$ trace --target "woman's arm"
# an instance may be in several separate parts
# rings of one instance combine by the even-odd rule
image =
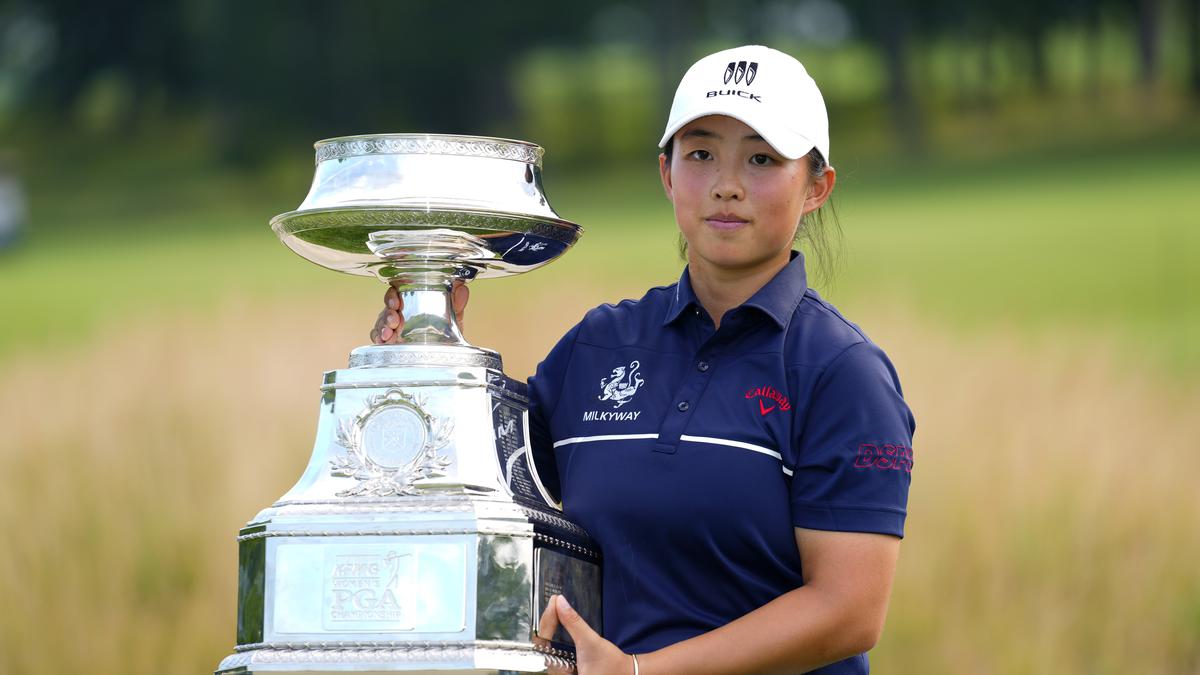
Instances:
[[[637,655],[640,675],[694,674],[703,675],[762,673],[801,673],[872,649],[883,628],[901,539],[889,535],[795,529],[803,566],[804,585],[717,629],[650,653]],[[572,609],[552,602],[539,627],[540,635],[551,635],[559,620],[570,633],[576,644],[580,675],[628,675],[634,672],[633,659],[594,632]]]

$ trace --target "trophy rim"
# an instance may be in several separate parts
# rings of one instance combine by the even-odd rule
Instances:
[[[470,227],[500,232],[513,231],[507,228],[487,226],[489,220],[529,222],[551,227],[552,231],[561,231],[568,236],[561,241],[573,243],[583,234],[584,228],[576,223],[559,218],[525,213],[466,208],[449,204],[438,204],[407,207],[402,205],[377,206],[369,205],[357,205],[288,211],[274,216],[270,221],[270,226],[277,236],[281,237],[315,229],[353,225],[369,225],[410,227],[414,229],[446,229],[447,225],[429,225],[413,222],[413,218],[419,214],[435,214],[449,215],[471,220]],[[314,219],[333,215],[338,222],[325,221],[312,227],[294,227]]]
[[[523,140],[489,136],[425,133],[380,133],[340,136],[318,140],[313,145],[315,152],[315,165],[327,160],[381,154],[421,154],[471,156],[517,161],[541,167],[544,149],[538,144]]]

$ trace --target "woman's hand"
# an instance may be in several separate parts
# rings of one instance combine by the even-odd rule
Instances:
[[[370,338],[373,344],[396,344],[400,342],[399,337],[403,324],[403,303],[394,285],[389,287],[385,294],[385,307],[380,313],[374,326],[370,333]],[[464,311],[469,298],[469,289],[462,280],[455,280],[452,287],[451,296],[452,307],[460,330],[464,329]]]
[[[563,596],[555,595],[551,600],[540,619],[535,643],[548,647],[548,637],[553,635],[560,624],[567,630],[575,644],[578,675],[632,675],[634,671],[633,657],[621,651],[617,646],[600,636],[569,604]],[[565,675],[572,671],[559,667],[551,667],[548,672],[557,675]]]

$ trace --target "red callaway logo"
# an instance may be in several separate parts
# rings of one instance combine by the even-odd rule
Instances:
[[[791,406],[787,396],[769,386],[766,386],[749,389],[745,394],[745,399],[758,399],[760,414],[764,416],[777,409],[783,411],[791,410]]]
[[[878,446],[874,444],[863,444],[859,446],[857,457],[854,464],[855,468],[904,471],[911,474],[913,464],[913,451],[911,447],[901,445],[885,444]]]

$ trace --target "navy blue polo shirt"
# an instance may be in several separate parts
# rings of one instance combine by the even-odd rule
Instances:
[[[686,269],[677,284],[651,289],[642,299],[597,307],[561,339],[531,378],[531,434],[541,475],[562,498],[565,515],[587,528],[603,553],[603,635],[627,652],[648,652],[719,627],[802,585],[802,568],[793,528],[883,533],[902,537],[912,462],[913,417],[902,398],[898,377],[884,353],[858,328],[807,286],[803,256],[794,253],[791,262],[743,305],[725,314],[717,331],[695,297]],[[821,673],[866,673],[868,668],[865,654],[814,671]]]

